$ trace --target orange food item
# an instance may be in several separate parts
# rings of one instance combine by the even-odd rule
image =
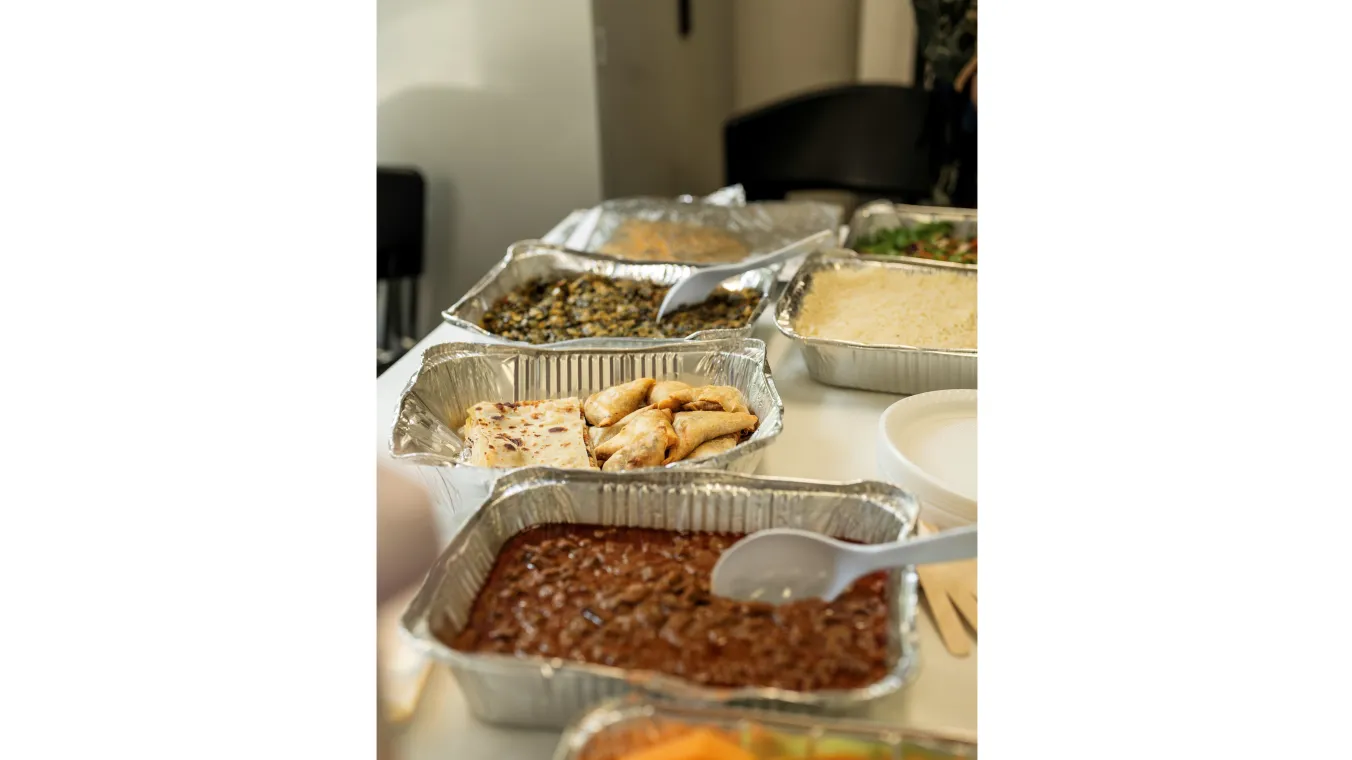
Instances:
[[[600,248],[602,253],[629,259],[652,261],[726,262],[743,259],[748,253],[748,247],[736,236],[723,230],[686,223],[628,219],[617,228],[608,242]]]
[[[711,730],[699,729],[676,739],[625,755],[621,760],[756,760],[755,756]]]
[[[872,760],[882,756],[875,754],[868,754],[850,753],[844,754],[837,753],[828,755],[815,754],[811,755],[812,760]],[[803,755],[783,755],[767,758],[767,760],[803,760]]]
[[[776,735],[762,726],[753,724],[749,727],[748,736],[748,746],[757,756],[777,760],[782,748],[782,743]]]

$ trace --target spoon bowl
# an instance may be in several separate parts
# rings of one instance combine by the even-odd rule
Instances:
[[[749,601],[763,601],[778,604],[805,598],[818,597],[830,600],[845,589],[833,586],[833,580],[839,577],[839,563],[850,545],[842,541],[804,530],[784,528],[762,531],[748,536],[724,552],[716,564],[711,577],[714,594]]]
[[[722,553],[713,570],[711,587],[714,594],[733,599],[781,604],[815,597],[831,601],[862,576],[874,571],[902,566],[931,564],[977,557],[977,527],[973,525],[906,541],[871,545],[853,544],[809,531],[787,528],[770,529],[747,536]]]
[[[833,242],[836,234],[833,230],[825,230],[790,244],[776,251],[734,263],[701,268],[670,287],[659,309],[657,317],[658,321],[680,308],[704,302],[725,280],[747,272],[781,263],[800,255],[812,252]]]

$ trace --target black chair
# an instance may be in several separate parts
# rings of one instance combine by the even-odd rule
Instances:
[[[377,234],[378,326],[377,371],[379,375],[416,343],[417,296],[418,282],[423,270],[426,205],[425,180],[416,169],[378,168],[377,209]]]
[[[941,120],[930,93],[920,89],[887,85],[854,85],[818,91],[782,101],[728,121],[723,129],[727,184],[743,184],[749,201],[781,199],[794,190],[842,190],[873,198],[884,198],[907,203],[920,203],[929,197],[938,177]]]

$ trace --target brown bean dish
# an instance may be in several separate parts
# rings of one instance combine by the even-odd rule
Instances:
[[[538,344],[591,337],[638,337],[643,338],[682,337],[701,330],[720,328],[740,328],[749,324],[762,295],[750,288],[734,292],[719,291],[704,302],[675,312],[659,323],[655,317],[669,287],[644,281],[616,279],[590,273],[573,277],[538,280],[518,288],[497,300],[484,316],[482,328],[507,339]]]
[[[629,669],[662,672],[703,685],[724,687],[765,686],[800,691],[865,687],[882,679],[888,670],[886,572],[861,578],[832,603],[813,598],[779,606],[732,601],[710,593],[710,575],[719,554],[742,536],[731,534],[691,533],[639,528],[556,524],[531,527],[506,542],[472,607],[468,625],[460,631],[438,629],[435,635],[455,650],[564,659]]]

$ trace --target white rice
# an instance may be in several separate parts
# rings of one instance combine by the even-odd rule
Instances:
[[[795,331],[804,336],[865,343],[900,345],[923,348],[950,348],[973,349],[977,348],[977,285],[975,276],[942,271],[920,272],[888,268],[861,268],[855,269],[823,270],[814,274],[794,325]]]

